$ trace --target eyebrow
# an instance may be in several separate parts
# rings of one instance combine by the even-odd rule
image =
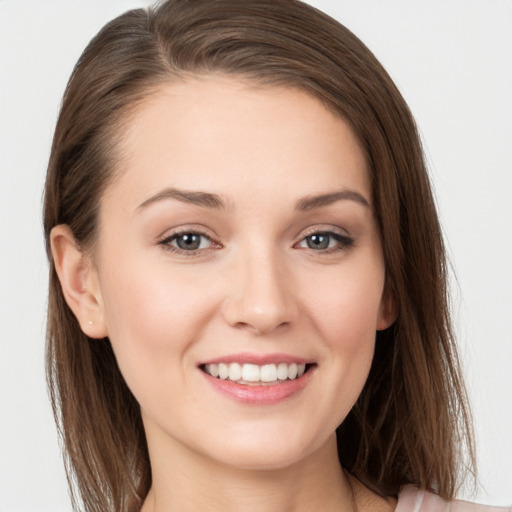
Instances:
[[[370,203],[368,201],[362,194],[353,190],[346,189],[341,191],[330,193],[313,196],[308,196],[299,200],[296,205],[296,211],[305,211],[329,205],[340,200],[350,200],[360,204],[365,207],[371,209]]]
[[[216,194],[199,191],[190,191],[173,188],[166,188],[146,200],[137,207],[137,211],[142,210],[155,203],[165,200],[172,199],[197,206],[215,209],[222,209],[226,208],[225,202]],[[305,211],[329,205],[335,202],[343,200],[349,200],[354,201],[367,208],[371,208],[369,203],[362,194],[352,190],[348,189],[336,192],[304,197],[297,202],[295,207],[296,211]]]
[[[210,193],[198,191],[191,191],[181,190],[174,188],[167,188],[146,200],[137,207],[137,212],[148,207],[148,206],[161,201],[171,199],[198,206],[216,209],[222,209],[226,207],[226,205],[218,195]]]

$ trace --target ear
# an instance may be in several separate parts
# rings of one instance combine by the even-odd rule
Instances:
[[[390,285],[386,283],[382,296],[377,324],[377,330],[379,331],[384,330],[391,326],[395,321],[398,315],[395,294],[391,289]]]
[[[51,230],[51,250],[56,270],[62,289],[65,300],[77,319],[82,331],[91,338],[103,338],[108,335],[104,315],[103,305],[97,272],[90,257],[80,250],[68,225],[58,225]]]

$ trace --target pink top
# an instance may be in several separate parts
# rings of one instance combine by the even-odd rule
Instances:
[[[497,507],[478,504],[460,500],[456,500],[448,502],[436,495],[426,491],[422,491],[413,485],[406,485],[401,490],[398,497],[398,503],[395,512],[512,512],[512,507]]]

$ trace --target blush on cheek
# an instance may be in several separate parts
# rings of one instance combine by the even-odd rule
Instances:
[[[108,301],[110,308],[108,312],[109,334],[120,367],[129,385],[145,378],[151,379],[153,375],[159,374],[166,378],[170,374],[179,375],[182,369],[180,363],[189,348],[199,339],[203,321],[209,320],[208,309],[212,305],[207,300],[207,295],[198,293],[198,288],[179,279],[163,279],[165,272],[153,268],[154,272],[139,273],[138,279],[129,280],[121,276],[113,277],[111,283],[116,286],[109,287]]]
[[[359,350],[361,346],[374,343],[378,318],[379,309],[378,304],[373,304],[365,298],[360,302],[349,300],[337,302],[326,302],[322,310],[321,320],[317,324],[324,334],[324,340],[330,340],[335,345],[341,344],[349,350],[352,348]]]

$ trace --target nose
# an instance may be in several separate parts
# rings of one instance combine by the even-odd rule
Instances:
[[[279,328],[292,324],[298,318],[298,308],[296,298],[293,293],[293,283],[291,277],[284,264],[276,255],[269,251],[263,254],[241,257],[229,280],[230,286],[224,305],[223,311],[226,322],[234,327],[245,329],[259,335],[268,334]]]

